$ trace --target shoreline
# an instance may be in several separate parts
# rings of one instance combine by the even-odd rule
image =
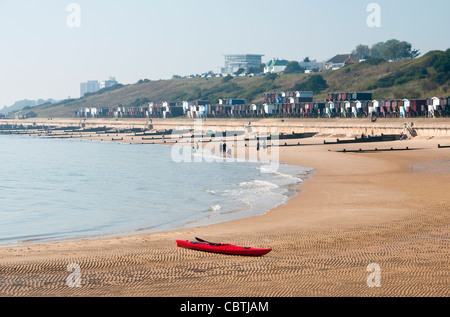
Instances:
[[[109,239],[137,235],[176,231],[187,229],[194,227],[202,227],[255,216],[262,215],[281,205],[287,204],[290,199],[298,194],[297,187],[312,177],[313,171],[306,167],[301,166],[302,171],[291,171],[281,174],[284,177],[300,178],[299,182],[278,185],[286,191],[282,195],[284,198],[274,206],[268,207],[266,205],[264,211],[255,211],[256,207],[252,206],[245,208],[243,207],[238,209],[214,216],[214,220],[208,219],[212,216],[207,216],[194,220],[187,220],[181,224],[168,225],[156,228],[151,227],[143,228],[137,228],[112,232],[99,233],[95,234],[60,238],[45,237],[14,241],[0,244],[0,249],[4,248],[25,247],[29,246],[94,240],[101,239]],[[200,155],[203,163],[203,154],[208,159],[212,159],[219,162],[230,159],[230,157],[223,157],[219,155],[207,152],[200,152],[200,154],[194,152],[190,154]],[[86,142],[90,141],[97,142],[112,142],[110,141],[102,141],[91,138],[80,138],[76,137],[66,139],[73,142],[78,140]],[[230,160],[238,162],[250,162],[248,157],[241,157],[233,156]],[[260,169],[267,164],[270,165],[269,161],[262,161],[258,159],[257,163]],[[52,140],[51,136],[47,137],[39,136],[35,134],[25,134],[25,137],[47,138]],[[127,142],[118,142],[126,145],[141,144],[128,139]],[[283,162],[277,162],[277,165],[284,165],[290,167],[298,167],[300,166],[287,164]],[[158,146],[173,146],[174,144],[167,145],[160,142],[157,144],[150,144]],[[280,174],[279,168],[273,173]],[[273,171],[265,171],[270,175]],[[251,178],[245,182],[252,182]],[[119,133],[119,136],[128,134]],[[222,219],[217,221],[216,217]]]
[[[336,137],[321,136],[304,140],[305,146],[280,147],[280,161],[293,165],[312,167],[315,171],[314,176],[298,187],[299,192],[286,203],[263,215],[206,226],[175,231],[114,238],[0,249],[0,274],[3,278],[0,288],[0,296],[186,296],[260,296],[281,297],[314,296],[448,296],[448,235],[450,226],[448,188],[450,171],[445,169],[450,159],[450,149],[438,149],[437,144],[450,144],[449,137],[419,137],[404,141],[394,141],[372,144],[324,145],[316,140],[330,140]],[[261,258],[251,258],[215,255],[178,249],[174,243],[175,239],[193,239],[196,235],[208,240],[260,247],[271,247],[274,251]],[[79,263],[82,274],[81,288],[71,288],[66,285],[67,267],[71,263]],[[368,276],[367,266],[372,263],[380,264],[382,275],[381,287],[368,287],[366,280]],[[408,146],[412,151],[352,153],[336,152],[344,147],[348,149],[370,149],[376,147],[383,148]],[[428,163],[418,171],[410,166],[423,162]]]

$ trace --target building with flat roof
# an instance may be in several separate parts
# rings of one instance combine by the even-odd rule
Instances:
[[[80,97],[83,97],[86,93],[90,93],[98,91],[100,89],[99,82],[96,80],[92,80],[90,81],[84,82],[80,84]]]
[[[99,89],[108,88],[118,84],[118,83],[115,78],[116,77],[109,77],[109,80],[105,80],[99,83]]]
[[[262,62],[262,57],[265,55],[259,54],[225,54],[225,63],[224,67],[219,71],[223,74],[232,74],[236,72],[241,68],[247,72],[252,67],[258,67]]]
[[[109,77],[109,80],[105,80],[100,82],[96,80],[91,80],[86,82],[82,82],[80,85],[80,97],[82,97],[87,93],[92,93],[97,91],[101,89],[108,88],[118,84],[118,83],[115,78],[116,77]]]

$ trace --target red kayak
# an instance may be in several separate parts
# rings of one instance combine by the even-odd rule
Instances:
[[[270,252],[273,249],[265,249],[246,247],[238,246],[229,244],[213,243],[197,238],[196,237],[197,241],[192,241],[176,240],[178,247],[186,248],[196,250],[210,252],[225,254],[235,255],[256,256],[262,256]]]

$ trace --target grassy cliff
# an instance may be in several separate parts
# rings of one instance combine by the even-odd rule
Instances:
[[[234,98],[245,99],[247,103],[262,103],[265,92],[292,90],[296,87],[304,87],[313,74],[301,74],[286,74],[275,76],[238,77],[228,78],[197,78],[148,81],[117,87],[103,91],[78,99],[65,100],[56,104],[45,104],[32,109],[41,117],[72,117],[75,110],[81,107],[99,107],[140,106],[144,105],[149,101],[179,101],[208,100],[215,104],[219,98]],[[373,59],[332,71],[325,71],[320,74],[326,82],[329,87],[315,92],[315,101],[324,101],[328,92],[372,92],[375,99],[390,98],[423,98],[435,96],[447,96],[449,92],[450,81],[449,74],[445,67],[436,67],[437,62],[450,54],[448,49],[447,52],[437,51],[432,51],[419,58],[405,61],[389,62],[378,59]]]

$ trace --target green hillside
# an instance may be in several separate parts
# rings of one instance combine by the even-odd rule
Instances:
[[[215,104],[219,98],[234,98],[245,99],[247,103],[262,103],[265,92],[283,91],[306,87],[316,91],[315,87],[310,85],[315,75],[316,79],[319,74],[301,74],[289,74],[246,77],[194,78],[148,81],[117,87],[98,92],[82,98],[67,100],[54,104],[47,104],[32,108],[41,117],[73,117],[76,109],[83,107],[143,106],[149,101],[181,101],[208,100]],[[397,62],[389,62],[379,59],[372,59],[333,71],[329,70],[319,73],[329,87],[315,92],[315,101],[324,101],[328,92],[372,92],[375,99],[390,98],[423,98],[435,96],[447,96],[449,92],[450,81],[448,67],[448,61],[450,54],[450,50],[444,51],[432,51],[419,58]]]

